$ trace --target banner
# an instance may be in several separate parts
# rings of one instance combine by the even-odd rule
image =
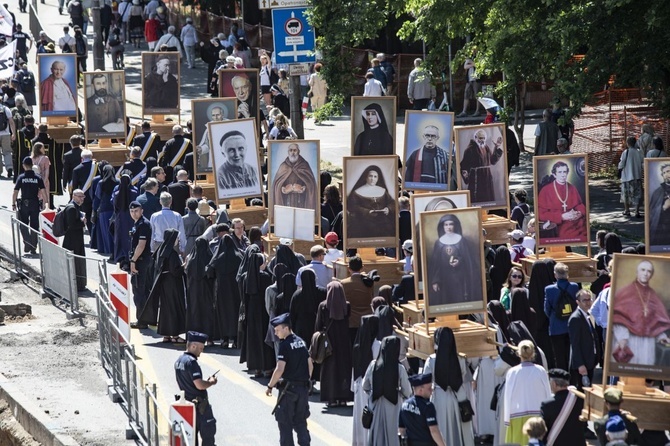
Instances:
[[[0,48],[0,79],[8,79],[13,77],[15,72],[14,61],[14,57],[16,45],[16,40],[4,47]]]
[[[10,37],[13,35],[13,27],[14,25],[12,17],[4,6],[0,4],[0,33]]]

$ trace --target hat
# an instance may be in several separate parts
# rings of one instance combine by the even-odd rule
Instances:
[[[606,389],[604,393],[604,398],[606,402],[616,404],[620,404],[623,400],[623,392],[617,388],[611,387]]]
[[[337,245],[339,242],[339,238],[336,232],[328,232],[325,237],[325,242],[330,245]]]
[[[290,315],[289,313],[285,313],[273,318],[270,322],[273,327],[276,327],[280,325],[290,325]]]
[[[291,246],[293,244],[293,240],[289,238],[280,238],[279,243],[281,245]]]
[[[506,235],[510,236],[510,237],[515,240],[519,240],[524,238],[525,237],[525,233],[522,230],[516,229]]]
[[[49,51],[54,51],[55,49],[54,43],[52,42],[51,42],[47,44],[46,47]]]
[[[562,369],[558,368],[554,368],[549,370],[548,374],[549,378],[560,379],[567,381],[570,381],[570,374],[566,371]]]
[[[413,253],[413,241],[409,239],[407,240],[405,240],[402,245],[402,249],[405,250],[411,254]]]
[[[187,334],[187,342],[196,342],[203,343],[203,344],[207,341],[208,337],[208,335],[206,334],[194,331],[188,331]]]
[[[212,209],[206,201],[203,200],[198,203],[198,210],[200,215],[204,216],[208,216],[212,211]]]
[[[140,208],[142,207],[140,203],[137,201],[132,201],[129,205],[129,209],[135,209]]]
[[[622,432],[626,430],[625,423],[621,416],[617,415],[609,417],[606,423],[606,432],[612,432],[610,433],[618,432]]]
[[[432,382],[432,373],[422,373],[424,374],[419,374],[409,377],[409,381],[412,387],[418,387]]]
[[[28,165],[32,166],[33,165],[33,161],[31,157],[29,156],[27,156],[23,158],[22,164],[24,165]]]
[[[226,62],[229,63],[234,63],[235,61],[235,56],[230,55],[226,57]]]

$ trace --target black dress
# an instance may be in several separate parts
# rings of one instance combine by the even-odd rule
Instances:
[[[301,278],[302,288],[298,289],[293,295],[290,302],[290,311],[291,326],[294,333],[309,344],[313,335],[316,322],[316,317],[318,305],[326,299],[326,290],[317,286],[315,273],[309,269],[305,269],[301,274]]]
[[[319,330],[326,329],[330,323],[327,333],[332,346],[332,353],[321,365],[320,386],[320,400],[325,402],[342,401],[353,401],[353,395],[351,388],[352,366],[352,348],[349,335],[349,316],[350,308],[347,302],[347,316],[340,320],[331,320],[325,300],[319,304],[315,328]]]
[[[186,323],[187,331],[195,331],[204,333],[210,336],[210,340],[214,340],[215,315],[214,311],[215,305],[214,287],[215,279],[207,276],[206,269],[212,258],[207,239],[200,237],[195,240],[195,246],[189,259],[186,267],[187,289],[187,312]]]
[[[243,257],[242,253],[237,249],[231,236],[227,234],[219,241],[212,258],[207,268],[207,277],[216,278],[215,289],[216,297],[214,306],[215,318],[215,328],[211,336],[212,340],[237,338],[240,303],[240,296],[236,276]]]

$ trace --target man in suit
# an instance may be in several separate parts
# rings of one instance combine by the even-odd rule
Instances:
[[[185,154],[192,152],[193,148],[191,141],[183,137],[183,128],[177,124],[173,126],[172,132],[173,137],[166,142],[159,156],[159,165],[164,167],[167,177],[171,180],[174,169],[177,165],[184,165]],[[183,209],[179,211],[183,213]]]
[[[173,183],[168,186],[168,191],[172,196],[172,210],[182,215],[186,215],[186,202],[191,196],[191,189],[188,180],[188,173],[184,169],[177,172],[177,182]]]
[[[90,188],[93,182],[93,178],[97,175],[97,163],[94,163],[92,157],[92,151],[85,149],[81,151],[81,163],[72,171],[72,188],[81,190],[85,193],[85,198],[82,204],[80,204],[81,210],[85,213],[86,221],[86,225],[90,233],[92,224],[91,220],[92,208],[92,196],[93,190]]]
[[[373,295],[373,284],[368,285],[363,281],[364,277],[362,273],[363,265],[362,259],[357,255],[349,258],[348,265],[349,277],[341,281],[345,295],[346,300],[350,302],[350,308],[349,327],[352,346],[353,345],[360,323],[362,317],[373,313],[371,306]]]
[[[597,333],[589,315],[589,311],[593,302],[593,295],[589,290],[583,289],[577,293],[577,304],[578,308],[573,312],[568,321],[568,332],[570,340],[570,366],[571,384],[575,386],[581,391],[584,383],[588,388],[593,378],[593,372],[598,362],[601,355],[600,343]],[[583,382],[585,376],[587,377],[588,383]]]
[[[410,208],[410,198],[403,196],[398,198],[399,218],[399,243],[400,241],[399,259],[402,260],[406,255],[402,248],[402,243],[406,240],[411,240],[412,236],[412,222]]]
[[[146,175],[147,171],[146,163],[141,158],[141,149],[138,147],[132,147],[130,150],[130,159],[119,168],[116,174],[117,179],[119,179],[124,171],[130,171],[131,183],[133,186],[137,186],[141,178]]]
[[[551,437],[554,445],[586,446],[586,443],[584,435],[586,424],[579,419],[584,404],[583,400],[568,390],[570,375],[567,371],[560,369],[551,369],[548,373],[550,380],[550,385],[553,397],[541,403],[541,415],[544,420],[547,427],[547,435],[544,440],[546,444]],[[559,417],[564,407],[568,414],[564,422],[560,426]]]
[[[147,157],[157,158],[159,149],[162,148],[160,136],[151,130],[151,123],[145,120],[142,124],[142,133],[133,139],[132,144],[134,146],[140,147],[141,150],[140,159],[145,162]]]
[[[601,445],[607,444],[606,433],[606,427],[608,420],[612,417],[617,416],[621,417],[624,423],[628,434],[625,442],[630,445],[636,445],[641,444],[641,434],[636,421],[637,419],[625,411],[620,411],[620,406],[623,401],[623,393],[619,388],[611,387],[604,391],[605,406],[607,410],[607,414],[604,417],[594,421],[594,428]]]
[[[73,188],[71,186],[72,175],[73,171],[81,162],[81,156],[82,150],[81,146],[82,142],[82,137],[79,135],[71,135],[70,140],[71,150],[67,152],[63,155],[63,159],[62,180],[63,188],[68,190],[68,193],[72,193]]]

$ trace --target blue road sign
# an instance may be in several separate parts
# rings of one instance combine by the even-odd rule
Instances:
[[[276,64],[286,64],[304,62],[315,62],[315,36],[314,29],[308,24],[306,14],[307,8],[272,9],[273,31]]]

